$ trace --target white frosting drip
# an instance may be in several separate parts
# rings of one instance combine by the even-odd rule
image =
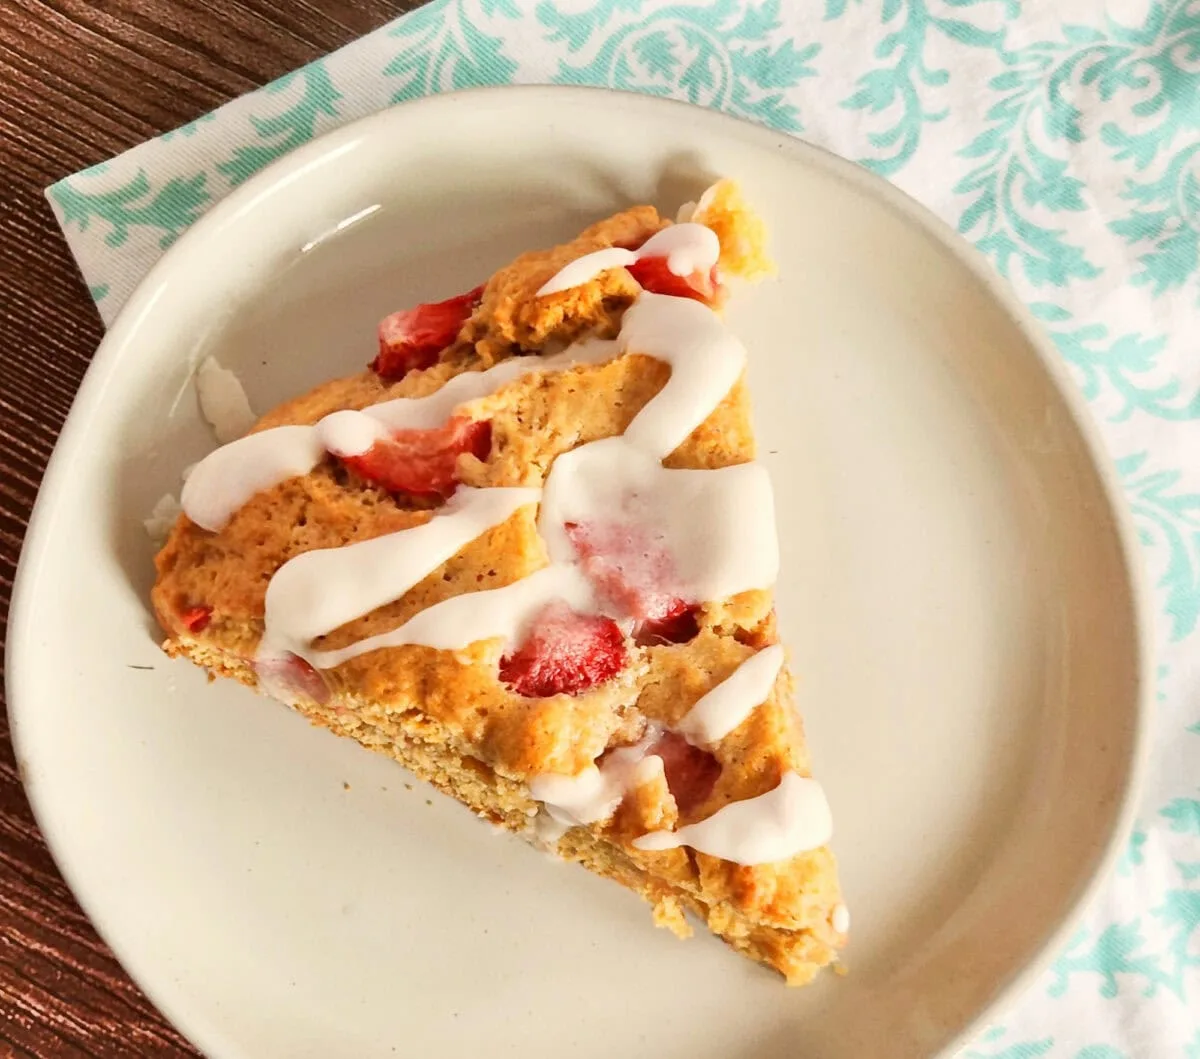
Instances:
[[[648,851],[660,851],[686,845],[700,852],[744,865],[752,865],[782,861],[827,844],[832,834],[832,819],[823,788],[814,780],[788,771],[775,789],[757,797],[728,804],[706,819],[671,832],[663,831],[652,832],[633,840],[634,847]]]
[[[610,247],[584,255],[570,262],[538,289],[535,296],[540,297],[566,290],[589,282],[604,271],[633,264],[639,259],[638,252],[617,247]]]
[[[386,437],[388,432],[378,419],[365,412],[353,410],[341,410],[328,415],[318,422],[315,428],[323,448],[338,457],[352,457],[364,454],[378,441]]]
[[[556,819],[543,807],[537,814],[533,822],[533,833],[538,842],[546,846],[553,847],[562,836],[568,831],[570,826]]]
[[[194,523],[210,531],[219,531],[240,507],[258,493],[290,478],[307,474],[321,461],[325,450],[317,432],[309,426],[284,426],[250,434],[216,450],[196,465],[185,481],[181,496],[182,509]]]
[[[552,560],[569,563],[576,556],[563,524],[584,524],[615,520],[637,526],[649,537],[668,542],[671,562],[659,586],[666,594],[690,602],[723,599],[740,592],[775,583],[779,561],[771,484],[766,470],[756,462],[711,470],[669,469],[631,444],[625,436],[599,440],[559,456],[547,481],[539,514],[539,529]]]
[[[613,751],[604,758],[600,766],[590,765],[576,775],[546,774],[534,777],[529,784],[531,796],[542,802],[548,816],[564,828],[589,824],[607,819],[617,808],[628,791],[663,775],[662,758],[647,752],[662,733],[657,727],[650,727],[639,743]]]
[[[846,905],[840,902],[835,908],[832,915],[831,925],[836,932],[843,934],[849,932],[850,922],[850,914]]]
[[[272,578],[266,594],[265,635],[259,650],[260,657],[272,657],[289,651],[319,665],[320,653],[311,650],[312,640],[399,598],[430,573],[487,530],[507,520],[519,507],[539,502],[540,490],[519,488],[474,489],[462,487],[434,517],[418,526],[340,547],[304,552],[285,563]]]
[[[408,429],[428,429],[441,426],[459,406],[490,395],[509,383],[529,373],[562,371],[577,366],[603,363],[618,356],[620,352],[616,341],[588,338],[572,344],[564,351],[553,356],[511,357],[482,372],[465,372],[453,377],[431,394],[417,398],[400,398],[370,406],[362,414],[372,417],[389,430]]]
[[[636,416],[624,433],[625,440],[662,459],[675,450],[712,412],[741,376],[746,362],[746,349],[711,309],[696,300],[645,293],[625,314],[619,340],[626,352],[645,354],[669,364],[672,370],[670,382]]]
[[[575,565],[552,565],[502,588],[460,594],[424,609],[398,628],[354,643],[340,650],[314,653],[310,660],[319,668],[332,668],[367,651],[412,644],[447,650],[460,650],[473,643],[494,639],[502,640],[504,649],[520,642],[530,622],[545,605],[554,600],[562,600],[579,613],[593,613],[597,607],[591,584]]]
[[[784,662],[784,648],[776,643],[751,655],[733,674],[698,700],[677,725],[677,731],[695,745],[708,746],[719,741],[739,726],[757,706],[768,698]]]
[[[582,256],[567,264],[536,292],[538,298],[588,283],[604,271],[633,264],[644,258],[664,257],[670,272],[683,278],[699,271],[706,272],[716,265],[720,254],[719,240],[712,230],[700,224],[682,223],[664,228],[653,236],[636,251],[616,247],[603,249]]]
[[[639,258],[665,257],[669,271],[678,276],[685,277],[697,271],[707,272],[718,263],[721,248],[716,232],[701,224],[687,222],[670,226],[661,230],[649,239],[637,252]]]
[[[442,425],[459,406],[494,393],[508,383],[530,372],[566,370],[577,365],[602,363],[620,354],[616,341],[587,339],[550,358],[527,357],[511,358],[481,372],[467,372],[454,377],[432,394],[418,398],[398,398],[360,410],[343,410],[329,414],[313,426],[284,426],[257,432],[217,449],[196,466],[181,495],[183,510],[197,525],[215,532],[223,528],[236,511],[258,493],[291,478],[309,473],[328,451],[343,456],[359,455],[390,431],[405,429],[431,429]]]

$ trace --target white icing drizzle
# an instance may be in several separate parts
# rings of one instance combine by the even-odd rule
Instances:
[[[663,763],[660,757],[649,753],[649,749],[661,735],[661,728],[651,725],[637,744],[615,750],[606,755],[599,766],[591,765],[575,775],[545,774],[534,777],[529,784],[531,796],[541,802],[550,819],[565,829],[605,820],[615,811],[628,791],[663,775]]]
[[[728,804],[706,819],[671,832],[663,831],[652,832],[635,839],[632,844],[640,850],[659,851],[686,845],[700,852],[744,865],[752,865],[782,861],[827,844],[832,834],[832,819],[824,791],[816,780],[787,771],[776,788],[760,796]]]
[[[532,834],[539,843],[552,849],[561,837],[570,829],[570,825],[554,818],[546,808],[542,807],[533,819]]]
[[[621,436],[586,444],[557,458],[545,485],[538,526],[552,560],[570,562],[576,556],[563,524],[623,520],[642,528],[648,536],[668,543],[673,563],[663,573],[662,591],[690,602],[723,599],[742,591],[775,583],[779,562],[771,484],[765,468],[755,462],[712,470],[669,469]]]
[[[369,411],[341,410],[328,415],[316,424],[315,428],[323,448],[331,454],[341,457],[352,457],[364,454],[378,441],[386,437],[389,431]]]
[[[181,496],[182,509],[194,523],[210,531],[219,531],[240,507],[258,493],[290,478],[309,473],[324,456],[324,447],[314,428],[302,426],[285,426],[250,434],[217,449],[193,467],[184,484]]]
[[[775,644],[762,649],[751,656],[730,676],[697,701],[677,725],[677,731],[694,744],[700,746],[711,746],[738,727],[756,707],[768,698],[784,662],[783,645]]]
[[[638,413],[623,435],[626,441],[662,459],[669,455],[711,414],[741,376],[746,362],[746,349],[711,309],[696,300],[645,293],[626,311],[619,339],[626,352],[645,354],[669,364],[673,372],[668,384]]]
[[[508,519],[521,506],[538,503],[541,490],[524,488],[475,489],[460,487],[444,508],[422,525],[336,548],[312,550],[293,557],[278,570],[269,583],[265,604],[265,633],[258,656],[269,658],[288,651],[319,665],[320,654],[310,649],[312,640],[401,597],[426,576],[484,532]]]
[[[633,264],[644,258],[664,257],[670,272],[683,278],[699,271],[706,272],[716,265],[720,254],[719,240],[712,230],[700,224],[679,223],[660,230],[635,251],[615,247],[598,250],[571,261],[545,283],[535,294],[538,298],[588,283],[604,271]]]
[[[392,399],[363,409],[335,411],[312,426],[290,425],[260,431],[218,448],[197,465],[185,486],[181,500],[184,511],[195,524],[215,532],[223,528],[236,511],[258,493],[291,478],[307,474],[320,462],[326,451],[345,456],[358,455],[387,432],[403,429],[428,429],[441,426],[459,406],[491,394],[521,376],[531,372],[567,370],[578,365],[604,363],[620,353],[617,342],[587,338],[554,357],[512,357],[482,372],[465,372],[452,378],[436,391],[424,397]]]
[[[545,605],[554,600],[562,600],[579,613],[594,613],[598,608],[592,587],[577,566],[554,564],[504,587],[461,594],[426,608],[398,628],[356,642],[340,650],[314,653],[309,660],[319,668],[332,668],[352,658],[372,650],[414,644],[445,650],[460,650],[473,643],[494,639],[501,640],[505,648],[520,642],[530,622]]]
[[[670,225],[656,233],[638,251],[639,258],[666,257],[669,271],[678,276],[685,277],[697,271],[707,271],[717,265],[721,249],[719,239],[713,230],[704,225],[689,223]]]
[[[839,903],[835,908],[832,914],[831,925],[835,931],[841,934],[845,934],[849,931],[850,923],[850,914],[847,906],[843,903]]]
[[[442,425],[459,406],[490,395],[509,383],[531,373],[565,371],[577,366],[601,364],[617,357],[621,352],[616,341],[590,337],[576,342],[560,353],[547,357],[534,356],[511,357],[482,372],[467,372],[454,376],[433,393],[421,398],[400,398],[370,406],[364,413],[379,421],[388,430],[433,428]]]
[[[637,252],[619,247],[611,247],[584,255],[570,262],[537,290],[535,297],[541,297],[585,284],[603,272],[614,268],[627,266],[636,262],[639,256]]]
[[[624,794],[624,787],[615,787],[596,765],[591,764],[575,775],[548,774],[533,777],[529,785],[531,795],[543,804],[551,817],[568,826],[583,825],[607,818],[616,808]]]

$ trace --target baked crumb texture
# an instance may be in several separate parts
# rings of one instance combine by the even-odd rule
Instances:
[[[497,677],[501,645],[484,641],[458,653],[411,645],[375,650],[322,673],[327,692],[298,693],[290,705],[315,723],[387,755],[493,823],[538,842],[528,780],[545,772],[574,775],[612,748],[636,743],[650,723],[673,727],[697,700],[777,636],[771,592],[755,591],[701,606],[698,633],[689,642],[634,647],[619,676],[580,694],[533,699],[516,695]],[[687,909],[736,950],[779,971],[791,985],[804,984],[834,959],[844,937],[831,924],[840,900],[834,858],[825,846],[777,863],[745,866],[684,848],[642,852],[631,841],[646,832],[701,821],[725,805],[773,790],[787,769],[809,775],[805,744],[786,669],[769,698],[711,750],[722,768],[710,794],[681,814],[663,777],[628,793],[610,820],[565,831],[553,851],[639,893],[653,908],[654,923],[687,937]],[[434,516],[429,504],[386,493],[328,457],[312,471],[255,495],[220,532],[208,532],[181,515],[157,558],[153,610],[167,632],[164,651],[252,687],[258,685],[252,661],[262,634],[266,585],[284,562],[307,550],[338,547],[423,523]],[[554,352],[584,334],[612,335],[640,288],[624,268],[615,268],[580,287],[535,299],[537,289],[569,261],[602,247],[639,244],[667,223],[649,206],[624,211],[587,229],[571,244],[524,254],[487,281],[481,301],[437,363],[390,385],[370,370],[329,382],[269,412],[253,429],[314,422],[330,412],[431,393],[459,373],[485,368],[505,358]],[[618,434],[667,381],[669,366],[633,351],[609,363],[526,375],[455,413],[493,424],[490,456],[460,455],[458,477],[469,486],[541,486],[556,456],[586,442]],[[520,580],[548,563],[531,504],[479,537],[397,600],[321,638],[320,648],[338,648],[395,627],[439,600]],[[738,382],[708,419],[664,462],[672,468],[718,468],[755,458],[745,380]],[[721,237],[723,273],[756,276],[769,271],[761,222],[746,209],[735,186],[723,182],[700,206],[703,221]],[[205,626],[194,632],[185,617],[198,606],[211,609]]]

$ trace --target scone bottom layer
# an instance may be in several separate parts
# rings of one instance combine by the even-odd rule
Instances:
[[[170,653],[267,692],[320,724],[391,757],[487,819],[638,892],[653,905],[655,922],[686,936],[688,910],[736,949],[801,985],[834,960],[849,928],[829,841],[830,811],[810,768],[772,605],[778,558],[770,481],[754,457],[743,347],[719,318],[729,278],[767,273],[761,222],[745,207],[735,185],[722,180],[673,225],[648,206],[629,209],[591,227],[569,244],[523,255],[474,291],[386,317],[375,358],[363,373],[324,384],[270,412],[246,435],[201,460],[185,482],[182,514],[158,557],[153,602]]]

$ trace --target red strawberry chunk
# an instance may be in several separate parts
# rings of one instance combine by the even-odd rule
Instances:
[[[282,701],[292,703],[298,696],[323,704],[329,701],[330,695],[329,688],[322,674],[305,660],[294,654],[288,654],[281,657],[254,661],[253,667],[260,684],[266,693]]]
[[[686,814],[706,800],[711,794],[722,771],[721,763],[709,751],[693,746],[680,734],[668,731],[650,747],[649,753],[662,758],[667,785],[681,814]]]
[[[699,624],[697,618],[697,608],[687,604],[678,598],[668,613],[661,618],[639,622],[633,632],[634,641],[639,646],[658,646],[668,644],[687,644],[699,634]]]
[[[666,257],[646,257],[626,267],[633,277],[645,290],[658,294],[690,298],[708,303],[715,299],[718,287],[716,268],[707,271],[698,270],[686,276],[679,276],[669,270]]]
[[[565,529],[587,576],[601,596],[615,609],[640,621],[658,622],[679,614],[685,604],[671,587],[675,577],[674,564],[662,533],[632,521],[607,521],[587,523],[566,523]]]
[[[560,694],[576,695],[612,678],[625,666],[626,648],[623,635],[617,625],[609,618],[579,614],[561,601],[548,604],[536,617],[527,637],[517,650],[501,659],[499,670],[500,679],[515,692],[523,697],[540,698]]]
[[[441,427],[423,430],[411,429],[396,431],[360,455],[343,457],[343,462],[357,474],[389,491],[428,497],[449,497],[458,485],[457,462],[460,455],[470,453],[482,460],[487,458],[491,445],[491,423],[455,416]]]
[[[210,605],[194,605],[185,608],[179,612],[179,618],[187,630],[192,633],[199,633],[209,625],[213,609]]]
[[[385,380],[391,382],[403,378],[409,371],[427,368],[436,362],[441,351],[453,342],[462,326],[481,301],[483,285],[464,294],[436,303],[426,303],[388,315],[378,324],[379,353],[369,367]]]

